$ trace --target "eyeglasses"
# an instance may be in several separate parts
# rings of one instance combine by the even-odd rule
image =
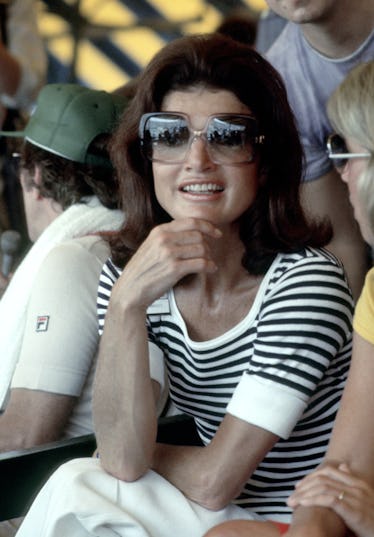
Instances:
[[[360,158],[370,158],[371,156],[370,152],[362,153],[353,153],[349,152],[345,141],[343,137],[338,134],[334,133],[328,137],[327,143],[327,147],[328,157],[333,160],[334,166],[341,169],[345,167],[349,159]]]
[[[192,130],[187,114],[161,112],[144,114],[140,120],[139,135],[144,154],[150,161],[166,163],[183,163],[186,159],[188,152],[193,141],[198,138],[204,139],[209,156],[215,164],[239,164],[253,162],[255,154],[254,146],[264,142],[265,137],[258,135],[258,125],[256,119],[249,115],[233,114],[222,114],[210,116],[202,130]]]

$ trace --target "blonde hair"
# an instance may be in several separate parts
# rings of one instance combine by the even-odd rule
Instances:
[[[355,140],[371,154],[366,170],[358,180],[358,194],[362,207],[366,213],[371,232],[374,234],[374,60],[356,66],[347,76],[331,96],[327,105],[327,112],[333,128],[343,137],[349,137]]]

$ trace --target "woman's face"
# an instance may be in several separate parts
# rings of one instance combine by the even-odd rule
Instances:
[[[220,227],[231,226],[252,205],[257,193],[259,180],[257,160],[239,164],[218,164],[213,161],[208,151],[206,139],[196,136],[191,144],[182,163],[153,162],[154,183],[156,196],[163,209],[174,219],[189,217],[205,219]],[[193,87],[182,91],[173,91],[165,96],[161,108],[161,112],[177,112],[187,115],[192,130],[203,130],[209,117],[216,114],[251,114],[250,110],[230,91],[209,89],[200,87]]]
[[[348,188],[350,201],[354,210],[354,215],[359,225],[363,237],[369,244],[374,245],[374,237],[371,231],[365,209],[363,207],[358,194],[358,186],[359,178],[366,169],[368,164],[368,158],[353,158],[348,160],[344,168],[338,169],[342,179],[346,184]],[[346,136],[345,139],[348,151],[352,153],[363,153],[367,152],[367,149],[363,147],[355,140]]]

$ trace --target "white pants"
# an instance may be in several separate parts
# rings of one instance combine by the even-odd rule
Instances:
[[[111,476],[102,469],[98,459],[76,459],[61,466],[51,477],[39,493],[17,533],[17,537],[84,537],[88,536],[103,537],[201,537],[211,527],[226,520],[239,519],[264,520],[258,516],[232,504],[219,511],[210,511],[189,500],[176,488],[155,472],[150,471],[140,479],[131,483],[121,481]]]

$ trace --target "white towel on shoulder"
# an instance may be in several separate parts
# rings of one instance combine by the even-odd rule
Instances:
[[[48,253],[57,245],[73,238],[105,231],[112,231],[118,229],[123,223],[123,213],[118,210],[111,210],[103,206],[96,197],[90,197],[83,203],[75,204],[67,209],[50,224],[34,244],[17,269],[0,302],[0,408],[2,408],[6,399],[11,380],[20,354],[28,304],[35,276]]]

